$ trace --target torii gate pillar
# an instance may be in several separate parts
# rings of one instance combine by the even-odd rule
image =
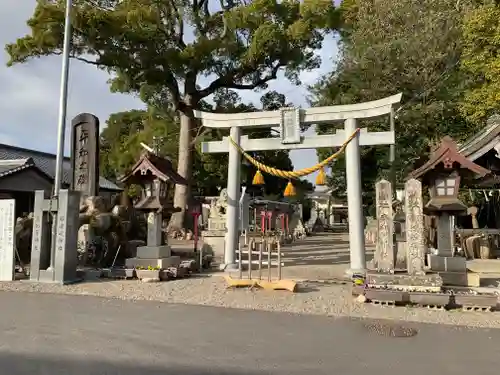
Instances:
[[[347,185],[348,207],[349,236],[350,256],[350,273],[362,273],[366,267],[365,245],[364,236],[364,221],[361,182],[360,149],[359,137],[359,133],[347,146],[345,152],[346,174]],[[356,119],[346,119],[344,125],[346,135],[351,134],[355,131],[357,126]]]
[[[393,113],[393,106],[401,101],[402,93],[379,100],[358,104],[310,108],[305,110],[294,108],[285,108],[275,111],[229,114],[219,114],[196,111],[194,115],[202,120],[202,125],[208,128],[229,128],[232,140],[246,151],[310,149],[325,147],[339,147],[353,134],[357,127],[357,119],[372,118]],[[391,145],[395,143],[395,135],[393,130],[386,132],[368,132],[366,128],[361,130],[346,148],[346,167],[349,225],[350,263],[349,274],[364,273],[366,268],[364,233],[364,226],[361,185],[360,146],[377,145]],[[202,142],[202,153],[229,153],[228,178],[228,208],[226,217],[225,268],[236,268],[235,257],[239,239],[238,207],[240,188],[241,155],[225,136],[222,141]],[[333,134],[305,137],[301,135],[300,124],[313,124],[330,123],[335,121],[344,121],[344,129]],[[264,128],[281,127],[281,138],[250,139],[246,136],[241,136],[242,127],[259,127]]]

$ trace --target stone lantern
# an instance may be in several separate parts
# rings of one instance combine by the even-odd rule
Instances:
[[[119,180],[126,185],[136,184],[142,187],[141,199],[133,206],[138,210],[146,213],[147,217],[147,246],[137,248],[137,258],[127,259],[127,266],[159,266],[161,269],[167,266],[163,260],[169,258],[171,253],[169,246],[163,242],[162,226],[164,214],[176,212],[181,210],[181,208],[175,208],[168,201],[168,191],[176,184],[187,185],[187,181],[175,171],[171,162],[167,159],[159,156],[152,152],[144,152],[135,165],[131,168],[130,172]]]
[[[410,174],[409,178],[421,179],[429,188],[430,200],[424,208],[424,213],[437,217],[438,256],[442,258],[438,260],[444,264],[453,255],[454,239],[454,216],[467,213],[467,206],[459,198],[460,182],[472,182],[476,179],[486,176],[490,171],[474,163],[459,153],[455,142],[449,137],[444,137],[441,142],[440,146],[432,152],[427,162]]]

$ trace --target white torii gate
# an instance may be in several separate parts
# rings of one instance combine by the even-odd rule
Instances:
[[[340,147],[357,129],[357,119],[373,118],[391,113],[393,106],[401,101],[402,93],[382,99],[358,104],[318,107],[306,109],[284,108],[275,111],[229,114],[212,113],[196,111],[195,116],[201,120],[204,127],[211,128],[230,128],[230,137],[245,151],[312,149],[324,147]],[[365,128],[348,144],[345,151],[347,184],[350,253],[350,273],[364,272],[366,268],[361,183],[360,146],[379,145],[391,145],[395,143],[395,134],[393,130],[386,132],[369,132]],[[224,137],[222,141],[202,142],[202,153],[229,153],[228,178],[228,205],[226,220],[227,231],[224,260],[226,268],[236,268],[235,256],[239,238],[239,206],[241,155],[234,145],[230,143],[228,137]],[[337,130],[335,134],[302,137],[299,125],[328,123],[344,120],[344,130]],[[281,128],[281,138],[250,139],[246,136],[241,136],[241,129],[245,127],[277,127]]]

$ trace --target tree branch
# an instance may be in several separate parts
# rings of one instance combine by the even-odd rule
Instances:
[[[198,91],[198,95],[200,99],[208,96],[212,94],[218,90],[223,88],[230,89],[234,89],[249,90],[254,89],[265,84],[269,81],[277,78],[277,74],[280,68],[287,65],[281,61],[273,67],[272,67],[270,72],[266,75],[251,83],[246,84],[244,83],[235,83],[237,77],[243,77],[247,74],[255,70],[245,69],[228,73],[218,78],[212,82],[209,86],[204,89]]]

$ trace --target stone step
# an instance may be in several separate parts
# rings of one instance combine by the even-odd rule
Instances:
[[[126,268],[143,267],[147,267],[151,266],[154,267],[158,267],[162,269],[170,267],[176,267],[180,265],[181,261],[179,256],[170,256],[172,257],[153,259],[131,258],[125,260]]]
[[[486,273],[482,273],[468,272],[467,276],[468,286],[471,287],[493,287],[498,288],[500,281],[500,273],[494,273],[490,272]]]
[[[472,260],[467,260],[467,270],[476,273],[496,273],[500,274],[500,260],[496,259],[476,259]]]

